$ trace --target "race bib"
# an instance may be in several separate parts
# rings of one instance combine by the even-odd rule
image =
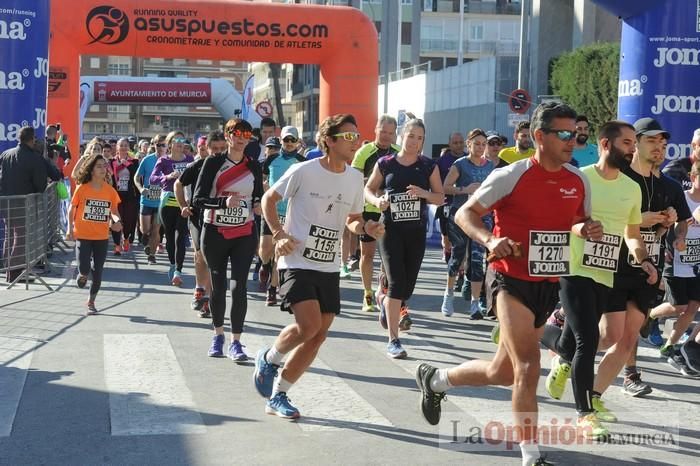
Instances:
[[[396,222],[413,221],[420,220],[421,208],[421,204],[419,199],[406,193],[398,193],[396,194],[390,194],[389,198],[392,221]]]
[[[147,187],[146,188],[144,192],[146,200],[154,201],[158,201],[160,200],[162,188],[158,185],[151,185]]]
[[[177,172],[178,176],[182,174],[185,170],[187,168],[188,162],[181,162],[177,163],[173,163],[173,172]]]
[[[339,231],[315,225],[311,225],[307,239],[304,246],[303,257],[311,261],[321,263],[333,263],[337,254],[340,236]]]
[[[566,231],[530,231],[529,235],[528,256],[528,267],[530,276],[541,277],[556,277],[569,275],[570,253],[570,233]]]
[[[646,247],[648,256],[652,261],[655,266],[659,266],[661,243],[659,238],[658,240],[654,231],[640,231],[641,235]],[[628,265],[635,267],[641,267],[641,265],[634,257],[632,253],[628,253]]]
[[[693,239],[686,239],[686,250],[678,252],[680,263],[688,265],[695,265],[700,263],[700,238]]]
[[[586,240],[584,244],[583,258],[582,265],[586,267],[599,270],[615,272],[617,269],[622,241],[622,235],[604,234],[602,239],[599,241]]]
[[[279,221],[281,226],[284,226],[286,218],[285,216],[279,215],[278,214]]]
[[[111,206],[111,202],[102,200],[87,199],[85,205],[83,212],[83,220],[93,222],[98,222],[103,223],[108,222],[110,216]]]
[[[117,191],[128,191],[129,178],[121,178],[117,180]]]
[[[244,224],[247,220],[249,216],[249,210],[246,201],[240,199],[238,207],[228,208],[221,210],[217,210],[215,216],[215,223],[230,226],[238,226]]]

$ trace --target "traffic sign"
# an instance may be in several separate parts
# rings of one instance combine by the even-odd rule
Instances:
[[[529,94],[526,90],[522,89],[515,89],[509,96],[508,102],[511,110],[512,111],[519,114],[524,114],[529,110],[531,103],[531,99]]]
[[[508,114],[508,126],[512,127],[516,127],[519,122],[524,121],[528,121],[530,118],[528,114],[512,113]]]
[[[273,114],[273,109],[271,103],[268,101],[263,101],[259,103],[258,103],[255,108],[256,112],[262,117],[269,117]]]

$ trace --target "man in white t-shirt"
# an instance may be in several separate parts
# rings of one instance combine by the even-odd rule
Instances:
[[[268,399],[266,412],[285,418],[296,418],[300,416],[298,409],[290,404],[286,393],[312,363],[334,318],[340,311],[339,244],[345,227],[355,234],[368,234],[376,238],[384,234],[384,225],[371,220],[365,222],[362,217],[364,203],[362,174],[349,166],[360,143],[355,118],[346,114],[327,117],[320,126],[320,147],[324,153],[323,157],[294,165],[267,191],[262,200],[263,214],[270,227],[279,261],[281,309],[294,314],[295,322],[281,330],[272,347],[260,350],[256,358],[254,378],[255,387],[262,396]],[[284,228],[280,223],[275,205],[283,199],[289,200]],[[278,370],[284,358],[290,353],[279,376]]]

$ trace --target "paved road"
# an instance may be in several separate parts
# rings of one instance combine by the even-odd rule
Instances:
[[[510,389],[497,387],[457,389],[449,393],[441,426],[431,427],[421,417],[413,373],[419,359],[445,367],[470,358],[490,357],[496,347],[488,341],[493,322],[469,322],[463,304],[453,318],[443,318],[439,311],[444,269],[435,250],[428,252],[415,298],[410,303],[415,322],[413,330],[402,338],[410,359],[395,362],[384,355],[386,338],[373,315],[361,312],[359,274],[343,283],[343,313],[337,318],[315,364],[289,394],[304,416],[296,423],[263,414],[264,402],[252,388],[252,364],[236,365],[231,360],[206,358],[211,335],[209,324],[189,309],[190,290],[167,286],[165,259],[150,268],[139,251],[108,261],[103,288],[98,299],[99,316],[83,315],[86,290],[78,290],[68,278],[74,270],[71,254],[55,254],[55,267],[46,278],[56,291],[51,293],[34,284],[29,291],[0,289],[0,464],[231,464],[238,461],[248,464],[463,464],[473,461],[483,464],[520,465],[518,446],[509,452],[505,445],[488,443],[499,432],[478,430],[492,420],[510,421]],[[546,448],[549,459],[559,464],[693,464],[700,448],[700,381],[681,378],[655,356],[655,350],[641,345],[640,364],[656,391],[645,399],[631,400],[620,393],[619,382],[606,395],[607,404],[620,415],[621,423],[608,425],[614,433],[636,432],[658,434],[674,443],[665,446],[563,445]],[[262,293],[251,291],[244,342],[251,356],[291,320],[289,315],[264,306]],[[538,391],[543,418],[562,423],[573,416],[571,388],[560,403],[547,398],[541,377]],[[192,286],[191,266],[188,262],[186,285]],[[543,351],[542,367],[548,366],[549,356]]]

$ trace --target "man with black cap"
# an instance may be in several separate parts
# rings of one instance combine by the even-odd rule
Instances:
[[[267,155],[262,167],[263,171],[264,187],[266,191],[272,185],[294,164],[305,161],[304,157],[298,152],[299,143],[297,127],[285,126],[281,131],[282,144],[279,138],[273,137],[268,138],[265,144],[265,151]],[[277,304],[277,289],[279,280],[274,261],[274,244],[272,238],[272,232],[263,217],[262,224],[262,232],[258,254],[261,259],[262,265],[260,270],[259,281],[261,290],[267,290],[266,305],[273,306]],[[286,216],[287,202],[283,200],[276,205],[277,213],[283,225]]]
[[[616,417],[603,404],[600,397],[612,383],[625,365],[623,391],[632,396],[641,396],[651,392],[651,388],[642,382],[634,360],[639,332],[656,298],[657,283],[649,284],[640,264],[623,243],[612,290],[609,296],[607,308],[600,321],[600,348],[608,348],[599,365],[593,388],[593,406],[602,421],[616,422]],[[687,220],[691,217],[681,185],[665,183],[661,177],[655,175],[655,168],[664,160],[666,143],[671,135],[653,118],[643,118],[635,121],[636,148],[629,165],[621,171],[638,184],[642,194],[640,232],[644,241],[650,262],[656,267],[659,277],[664,261],[662,238],[666,229],[674,227],[675,238],[673,248],[684,246],[687,229]]]

